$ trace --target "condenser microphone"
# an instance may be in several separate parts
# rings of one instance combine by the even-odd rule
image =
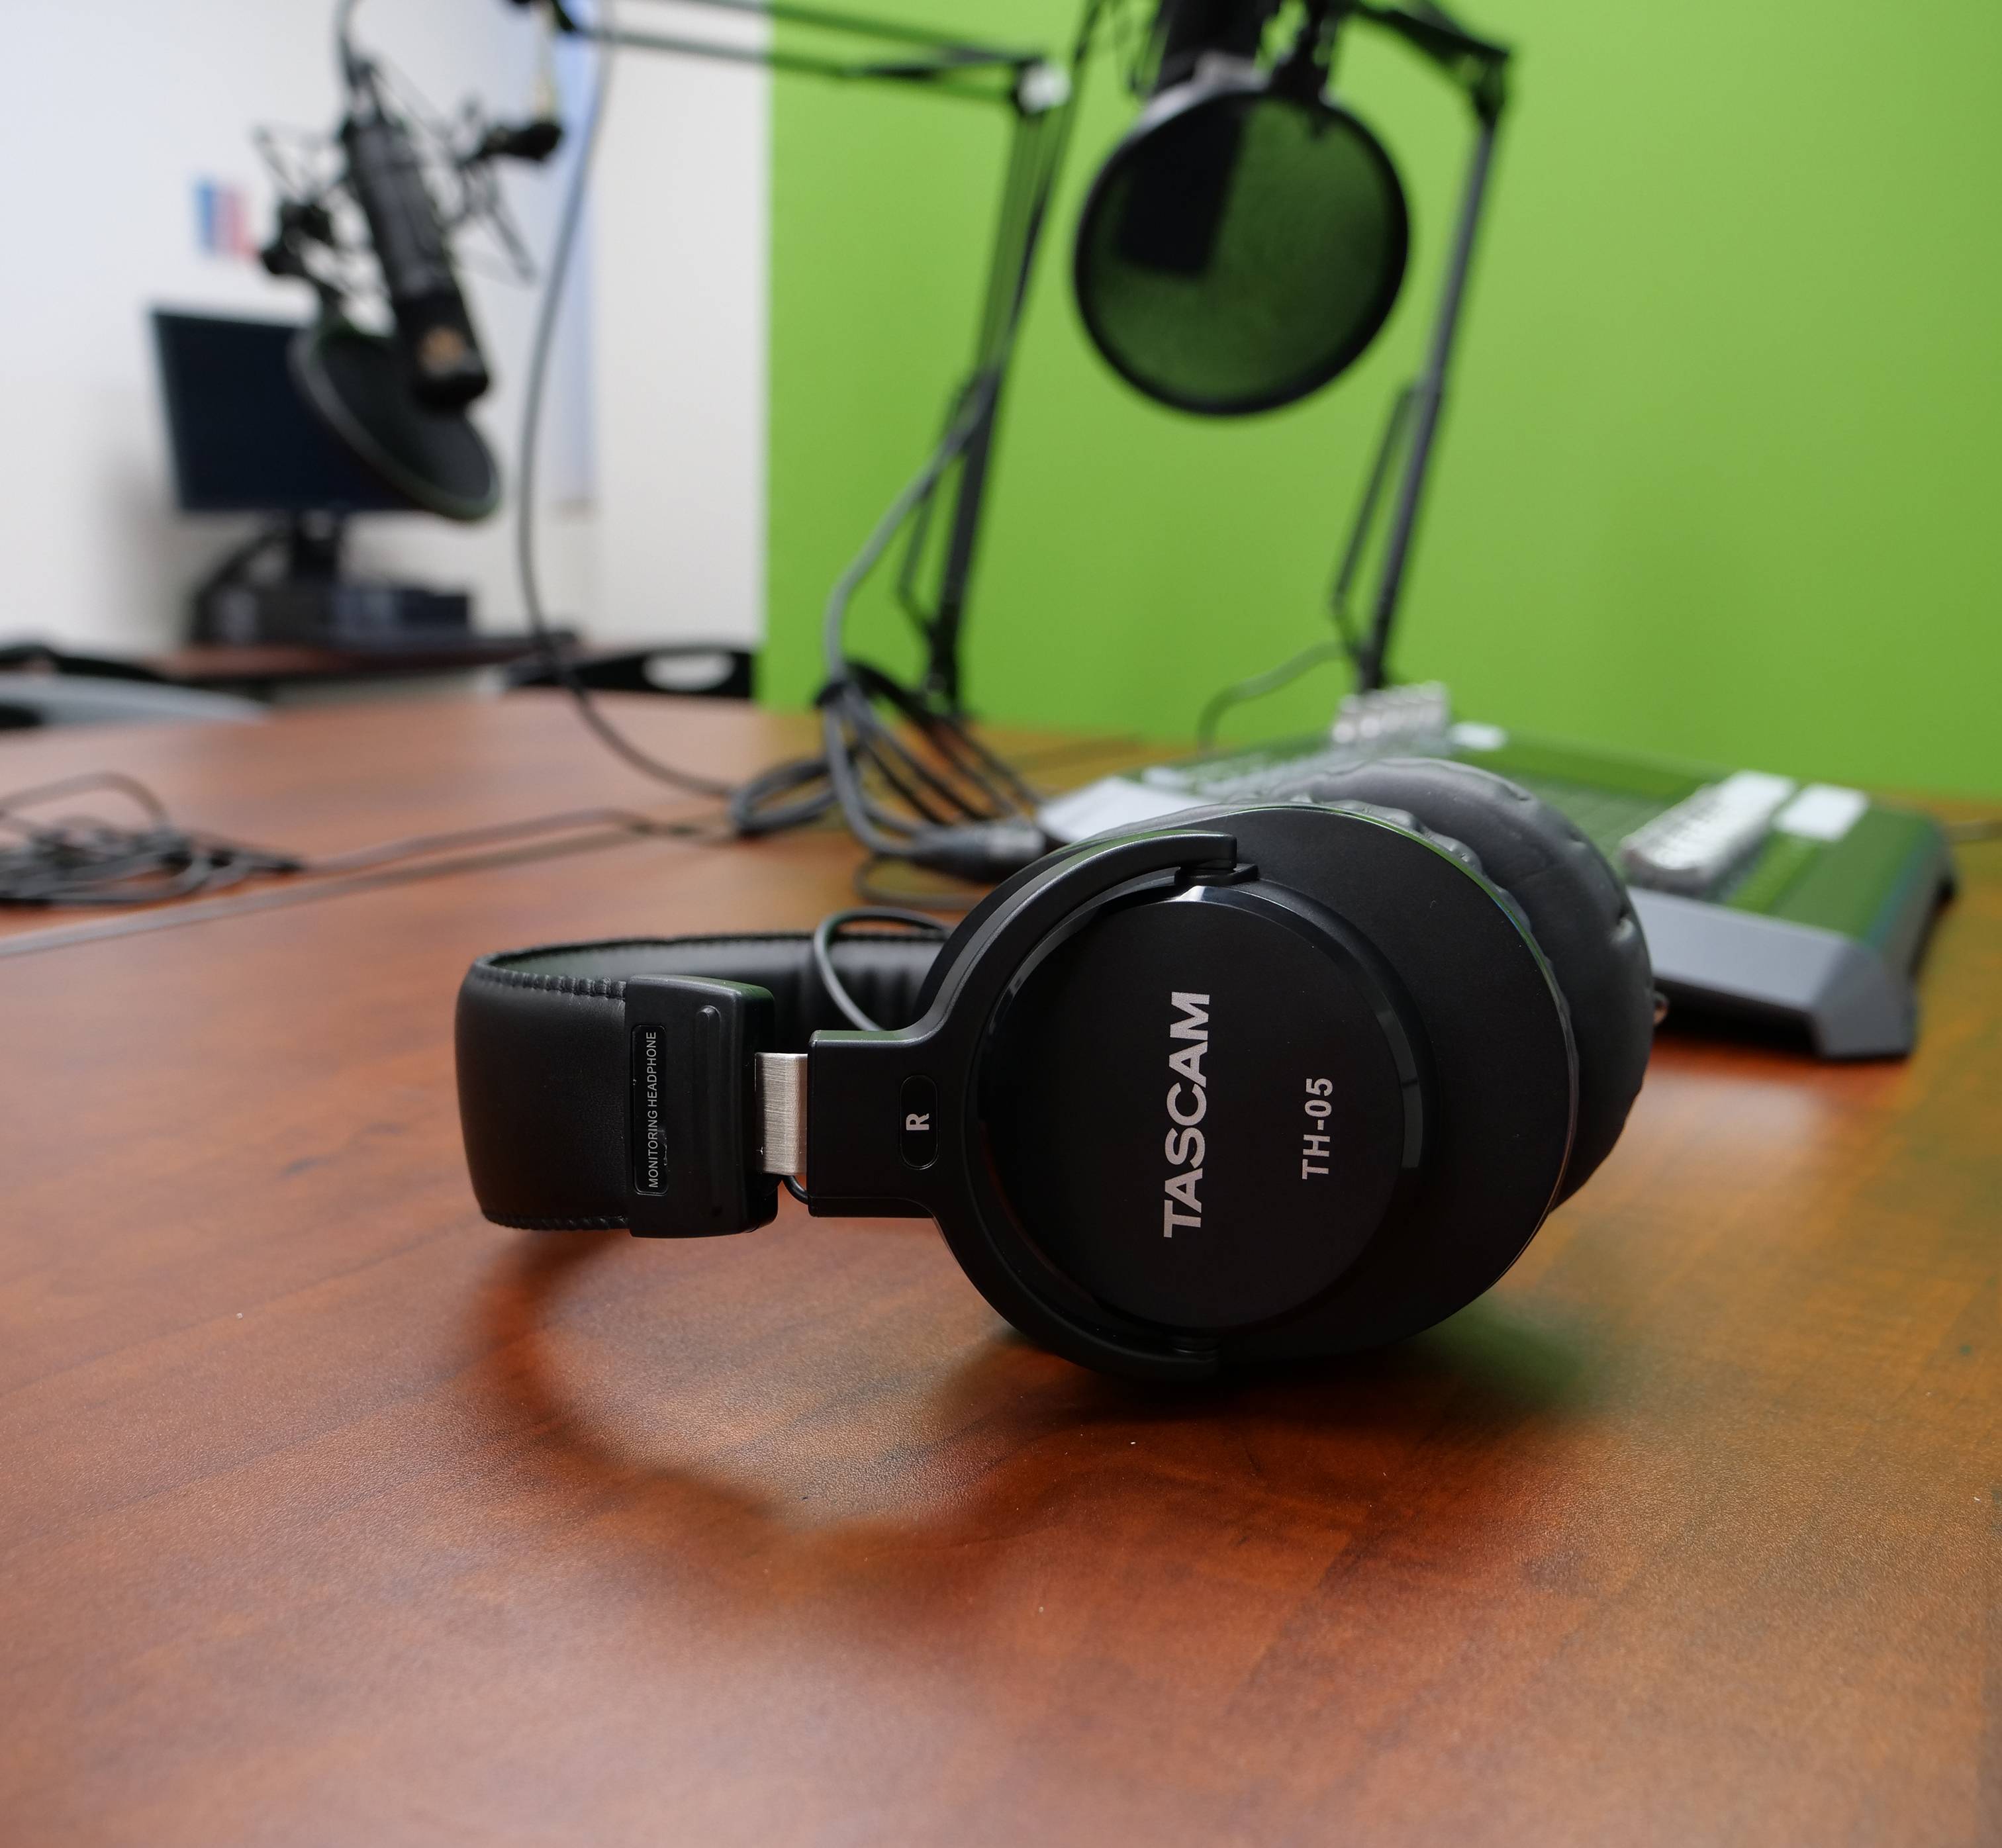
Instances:
[[[1121,205],[1116,235],[1119,256],[1138,272],[1191,281],[1201,277],[1212,263],[1241,152],[1244,124],[1235,115],[1211,112],[1188,125],[1172,159],[1152,162],[1137,174]],[[1268,23],[1278,9],[1279,0],[1160,0],[1151,36],[1155,66],[1147,92],[1150,103],[1194,82],[1209,61],[1220,59],[1248,69],[1254,64]]]
[[[410,390],[421,403],[440,410],[461,408],[487,391],[490,378],[416,148],[403,124],[385,108],[374,72],[364,66],[357,76],[355,104],[340,130],[351,190],[364,214],[395,319],[396,344]]]
[[[1280,0],[1160,0],[1152,34],[1156,61],[1149,95],[1156,96],[1192,78],[1205,57],[1219,56],[1249,62],[1256,58],[1268,24],[1279,9]]]

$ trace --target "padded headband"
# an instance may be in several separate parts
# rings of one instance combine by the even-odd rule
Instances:
[[[627,982],[650,978],[692,978],[767,990],[774,1005],[769,1049],[804,1052],[814,1032],[849,1026],[817,975],[807,933],[766,933],[661,940],[626,940],[556,946],[485,957],[471,968],[461,989],[455,1028],[462,1120],[473,1189],[485,1215],[501,1223],[531,1229],[591,1229],[628,1225],[627,1123],[632,1082],[624,1009]],[[885,1027],[905,1026],[916,1016],[919,994],[940,944],[922,939],[862,937],[837,942],[832,954],[835,971],[860,1007]]]

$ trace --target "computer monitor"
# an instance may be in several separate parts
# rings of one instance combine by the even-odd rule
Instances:
[[[302,515],[417,511],[413,503],[364,468],[327,428],[295,385],[287,355],[298,326],[285,323],[155,310],[152,317],[179,507],[184,512]]]

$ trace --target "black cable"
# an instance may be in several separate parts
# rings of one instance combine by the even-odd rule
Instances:
[[[148,789],[131,777],[111,772],[75,776],[29,788],[0,799],[0,826],[19,836],[19,845],[0,849],[0,904],[18,905],[106,905],[149,903],[217,891],[254,874],[296,873],[303,864],[296,858],[175,827],[164,806]],[[141,827],[121,826],[87,814],[37,822],[24,812],[92,790],[106,791],[132,801],[145,818]]]
[[[985,894],[984,887],[967,887],[957,891],[917,888],[904,883],[895,886],[883,885],[877,877],[881,870],[893,866],[908,868],[911,863],[901,857],[871,856],[856,871],[852,881],[856,894],[869,906],[898,909],[918,908],[956,918],[970,911]]]
[[[1198,745],[1205,750],[1213,745],[1223,717],[1236,706],[1270,696],[1325,662],[1347,659],[1356,686],[1362,685],[1365,641],[1357,629],[1351,597],[1376,525],[1382,497],[1409,429],[1415,403],[1415,387],[1407,385],[1396,396],[1379,440],[1348,532],[1328,601],[1328,612],[1336,633],[1333,637],[1310,643],[1274,667],[1235,682],[1211,696],[1199,713],[1196,730]]]
[[[1005,338],[1013,305],[1025,287],[1035,247],[1031,221],[1045,169],[1046,151],[1041,146],[1048,112],[1019,114],[1004,173],[1001,204],[992,236],[975,347],[974,375],[956,388],[943,427],[949,431],[964,413],[969,396],[983,388],[988,374],[1005,363],[1007,350]],[[948,619],[935,600],[930,608],[918,594],[917,582],[928,547],[936,496],[923,499],[910,521],[896,588],[897,598],[932,662],[936,659],[940,623]],[[1019,254],[1012,270],[1007,259],[1011,251]],[[1053,180],[1056,166],[1046,168]]]
[[[90,790],[106,789],[127,797],[156,825],[166,825],[169,818],[167,811],[155,794],[137,779],[117,772],[78,774],[0,797],[0,821],[16,827],[22,825],[16,818],[21,809],[40,805],[69,794]]]
[[[738,787],[730,804],[731,826],[742,836],[753,838],[808,825],[830,813],[833,795],[826,779],[825,761],[817,757],[786,761],[757,773]],[[790,802],[783,799],[800,787],[811,791],[807,796]]]
[[[860,1006],[834,967],[832,949],[837,940],[858,924],[891,925],[941,940],[947,934],[946,926],[936,919],[917,912],[878,906],[840,910],[822,919],[811,935],[811,952],[815,971],[826,992],[851,1026],[864,1031],[880,1031],[882,1026]]]
[[[403,838],[304,862],[300,870],[311,876],[336,876],[375,870],[407,860],[478,849],[536,836],[599,829],[615,829],[639,835],[682,839],[723,838],[698,817],[667,820],[621,808],[595,807],[552,813],[518,820]]]
[[[921,825],[886,810],[869,796],[859,772],[857,758],[874,762],[881,772],[891,750],[903,755],[908,769],[916,762],[888,732],[877,714],[873,696],[893,700],[908,720],[916,717],[911,698],[896,699],[889,677],[847,657],[845,649],[846,619],[853,598],[909,519],[924,505],[981,425],[999,380],[992,368],[985,373],[928,461],[897,497],[832,588],[822,615],[823,659],[829,682],[822,696],[823,727],[831,782],[848,825],[865,846],[880,855],[907,853]],[[997,791],[977,773],[971,778],[976,800],[961,802],[969,821],[1007,819],[1024,812],[1009,793]],[[928,709],[922,729],[933,737],[964,735],[957,714]],[[893,786],[908,802],[910,793],[892,777]]]
[[[600,48],[591,113],[560,214],[533,336],[518,463],[517,563],[528,619],[549,668],[598,738],[635,769],[678,788],[727,799],[734,825],[745,835],[759,835],[811,823],[827,814],[845,787],[853,793],[842,806],[851,827],[874,852],[895,852],[897,839],[914,840],[921,828],[955,825],[918,793],[923,789],[969,824],[1024,818],[1034,797],[995,754],[970,737],[956,715],[927,710],[880,672],[863,672],[863,697],[856,698],[847,683],[856,671],[842,661],[823,699],[828,752],[855,758],[831,775],[828,755],[781,763],[733,787],[669,765],[638,748],[603,713],[549,629],[535,553],[534,482],[553,334],[609,98],[612,51],[608,44]],[[984,309],[978,346],[985,363],[961,396],[959,412],[933,458],[863,549],[863,575],[914,514],[928,514],[932,495],[992,406],[999,364],[1016,333],[1055,166],[1031,146],[1045,119],[1036,117],[1011,155],[999,235],[1006,239],[1026,218],[1028,221],[1013,274],[999,265]],[[891,736],[875,715],[870,695],[889,699],[942,760],[943,776]],[[919,818],[912,824],[870,798],[857,765],[867,764]],[[843,612],[855,579],[852,566],[839,594]],[[842,661],[838,636],[831,658]]]
[[[549,671],[570,696],[583,720],[609,748],[640,772],[684,792],[724,800],[734,796],[734,786],[669,765],[637,746],[605,717],[549,628],[542,595],[535,551],[535,486],[541,421],[549,367],[567,279],[609,98],[614,53],[608,45],[598,51],[590,111],[560,211],[556,237],[543,281],[532,341],[517,462],[518,481],[515,525],[516,563],[528,621]],[[609,0],[602,8],[609,16]]]
[[[0,826],[20,836],[19,846],[0,849],[0,907],[127,907],[211,894],[254,876],[330,877],[370,872],[413,859],[436,859],[546,835],[610,829],[642,835],[692,838],[715,832],[699,818],[664,820],[632,811],[607,807],[587,808],[395,839],[319,858],[262,849],[176,825],[158,796],[134,778],[108,771],[69,777],[0,797]],[[85,814],[35,821],[25,811],[91,791],[125,797],[142,812],[143,825],[134,828]]]
[[[1033,268],[1075,118],[1077,94],[1107,0],[1090,0],[1072,50],[1065,99],[1052,108],[1018,116],[982,316],[975,371],[933,452],[905,486],[832,588],[822,615],[822,664],[828,678],[821,696],[825,760],[834,795],[850,830],[878,858],[898,858],[991,883],[1041,853],[1047,844],[1033,818],[1034,796],[1021,779],[971,737],[958,710],[898,688],[890,677],[847,655],[844,640],[850,604],[901,532],[919,544],[940,486],[982,437],[996,410],[1002,378],[1019,335]],[[892,706],[930,748],[936,762],[926,765],[891,733],[877,710],[879,703]],[[908,549],[898,592],[908,613],[921,620],[909,590],[912,574]],[[871,790],[872,776],[913,813],[890,809]],[[921,790],[960,812],[957,821],[943,815],[918,793]]]
[[[1335,636],[1310,644],[1275,666],[1230,685],[1212,696],[1202,708],[1197,723],[1196,736],[1199,748],[1206,751],[1214,745],[1222,720],[1232,709],[1275,692],[1324,662],[1353,657],[1346,640]]]

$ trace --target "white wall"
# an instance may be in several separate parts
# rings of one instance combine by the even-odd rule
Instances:
[[[247,138],[255,123],[330,127],[337,105],[328,0],[66,0],[9,10],[8,56],[0,67],[0,552],[7,560],[0,637],[36,634],[85,647],[148,650],[180,638],[187,588],[249,523],[174,514],[145,312],[151,305],[303,317],[306,291],[197,248],[193,189],[204,177],[243,187],[261,238],[272,195]],[[758,636],[762,618],[766,81],[760,74],[631,58],[622,60],[621,93],[599,172],[605,184],[589,248],[614,253],[598,274],[580,277],[556,378],[542,483],[545,578],[552,608],[600,635]],[[443,108],[476,93],[497,113],[519,113],[528,99],[535,39],[527,16],[498,0],[368,0],[358,30]],[[357,564],[475,589],[483,626],[518,627],[509,511],[476,528],[396,515],[357,522]],[[479,278],[469,284],[499,383],[477,413],[509,473],[534,293]],[[532,249],[546,248],[566,169],[510,171],[507,190]],[[573,93],[588,53],[566,47]]]
[[[600,633],[678,633],[745,643],[762,638],[764,626],[770,77],[751,67],[630,52],[618,61],[595,180],[593,312],[600,381],[594,420],[598,456]],[[689,5],[623,2],[617,16],[635,27],[753,47],[766,41],[766,23]]]

